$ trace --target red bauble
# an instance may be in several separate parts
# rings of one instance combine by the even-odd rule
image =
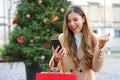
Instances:
[[[23,43],[23,41],[24,41],[22,36],[20,36],[16,38],[18,43]]]
[[[31,16],[32,15],[28,14],[27,13],[26,18],[30,18]]]
[[[54,22],[58,20],[58,16],[56,16],[50,19],[52,20],[49,21]]]
[[[44,48],[50,47],[50,45],[51,44],[47,43],[43,45],[43,49]]]
[[[64,8],[61,8],[60,11],[61,12],[63,13],[64,12]]]
[[[7,58],[4,56],[2,58],[3,63],[4,62],[8,62]]]
[[[12,22],[12,24],[16,24],[18,20],[18,18],[14,18]]]

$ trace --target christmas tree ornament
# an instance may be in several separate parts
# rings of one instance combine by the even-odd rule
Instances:
[[[47,43],[43,45],[43,49],[44,48],[50,47],[50,45],[51,44]]]
[[[42,0],[38,0],[38,4],[41,5],[42,4]]]
[[[3,63],[4,62],[8,62],[7,58],[4,56],[2,58]]]
[[[19,43],[23,43],[23,41],[24,41],[22,36],[20,36],[16,38],[17,42]]]
[[[46,24],[47,20],[45,19],[43,19],[43,23]]]
[[[33,44],[34,41],[32,39],[28,42],[31,44]]]
[[[18,20],[18,18],[14,18],[12,22],[12,24],[16,24]]]
[[[40,59],[43,60],[45,59],[45,55],[41,55]]]
[[[58,38],[59,34],[60,33],[55,33],[57,34],[54,34],[50,37],[53,38]]]
[[[61,8],[60,11],[62,14],[64,12],[64,8]]]
[[[56,16],[50,19],[52,20],[49,21],[54,22],[58,20],[58,16]]]
[[[26,18],[30,18],[31,16],[32,15],[28,14],[27,13]]]

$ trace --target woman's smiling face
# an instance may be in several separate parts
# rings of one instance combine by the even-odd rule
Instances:
[[[81,32],[83,25],[84,21],[85,21],[80,15],[80,14],[73,12],[72,12],[68,14],[67,20],[67,24],[70,30],[75,34],[79,33],[80,32]]]

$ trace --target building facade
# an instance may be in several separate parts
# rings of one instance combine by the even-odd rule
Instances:
[[[15,14],[16,6],[18,2],[18,0],[0,0],[0,46],[4,44],[9,42],[8,38],[9,40],[9,32],[13,29],[14,25],[12,25],[12,21],[14,18]]]
[[[120,51],[120,43],[119,45],[120,41],[120,0],[83,0],[85,1],[81,0],[70,0],[68,1],[72,1],[73,4],[76,4],[81,5],[82,9],[83,7],[87,15],[91,25],[95,33],[97,33],[99,35],[107,33],[110,33],[111,35],[109,42],[107,44],[107,48],[111,50]],[[8,42],[9,37],[8,35],[10,31],[11,31],[14,26],[13,24],[12,26],[12,21],[14,17],[16,8],[15,6],[16,6],[19,0],[0,0],[2,5],[0,5],[1,6],[0,13],[0,31],[1,29],[0,35],[1,33],[0,38],[0,45],[1,45]]]

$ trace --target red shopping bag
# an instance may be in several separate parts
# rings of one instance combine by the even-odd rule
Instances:
[[[59,74],[55,73],[51,73],[47,72],[49,73],[36,73],[36,80],[76,80],[76,75],[74,74],[63,73]]]
[[[60,60],[61,69],[63,73],[58,73],[50,72],[36,73],[36,80],[78,80],[76,78],[76,74],[66,73],[65,74],[64,69],[62,64],[62,60]],[[51,66],[50,67],[51,69]]]

